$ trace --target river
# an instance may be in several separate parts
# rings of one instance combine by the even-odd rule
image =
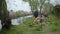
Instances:
[[[28,15],[30,16],[25,16],[14,19],[11,20],[13,26],[14,25],[18,25],[22,23],[23,23],[23,20],[24,22],[26,18],[32,17],[32,15]],[[2,27],[1,23],[1,19],[0,21],[0,31]]]

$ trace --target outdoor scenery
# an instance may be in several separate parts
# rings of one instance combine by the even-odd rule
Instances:
[[[60,34],[60,0],[0,0],[0,34]]]

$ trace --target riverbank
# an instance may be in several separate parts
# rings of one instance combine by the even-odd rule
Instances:
[[[13,25],[18,25],[22,23],[23,23],[23,20],[24,22],[26,18],[29,18],[34,16],[32,15],[27,15],[29,16],[25,16],[14,19],[11,19],[12,26]],[[0,21],[0,31],[2,27],[1,23],[1,19]]]
[[[49,15],[49,17],[46,23],[44,23],[42,32],[40,29],[42,28],[40,28],[40,24],[36,24],[36,26],[33,25],[33,22],[34,18],[30,18],[32,17],[25,19],[25,21],[21,24],[16,26],[12,26],[10,30],[4,30],[0,32],[0,34],[60,34],[60,19],[59,19],[53,15]]]

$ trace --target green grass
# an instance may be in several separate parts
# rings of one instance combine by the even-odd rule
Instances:
[[[53,32],[55,33],[53,34],[58,34],[54,32],[59,32],[58,33],[59,34],[60,34],[59,31],[60,31],[60,19],[59,19],[55,16],[53,15],[48,16],[50,17],[47,22],[49,23],[47,29],[49,32]]]
[[[40,34],[41,33],[40,31],[38,32],[38,30],[36,30],[37,27],[34,27],[34,25],[33,25],[33,20],[34,20],[34,18],[27,18],[26,21],[23,22],[22,24],[16,26],[12,26],[10,30],[4,30],[0,32],[0,34]],[[39,27],[39,26],[38,26]],[[39,28],[38,29],[39,29]]]
[[[43,25],[43,30],[44,32],[41,31],[40,24],[38,22],[38,25],[37,23],[35,27],[33,23],[34,19],[35,18],[29,18],[25,19],[25,21],[21,24],[16,26],[12,26],[10,30],[2,30],[0,33],[1,34],[45,34],[45,32],[50,32],[48,34],[50,33],[51,34],[53,33],[51,32],[54,32],[53,34],[56,34],[54,33],[57,32],[59,32],[60,30],[60,19],[59,19],[53,15],[49,15],[49,17],[47,21],[48,24],[45,23],[44,27]]]

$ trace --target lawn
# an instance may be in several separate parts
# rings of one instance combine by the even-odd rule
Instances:
[[[47,21],[46,20],[46,24],[45,22],[42,23],[44,23],[43,26],[42,30],[41,31],[40,24],[41,23],[39,23],[35,25],[33,23],[34,18],[33,17],[31,18],[24,19],[26,20],[21,24],[16,26],[12,26],[10,30],[2,30],[0,33],[1,34],[60,34],[60,19],[59,19],[53,15],[49,15],[49,17]]]

